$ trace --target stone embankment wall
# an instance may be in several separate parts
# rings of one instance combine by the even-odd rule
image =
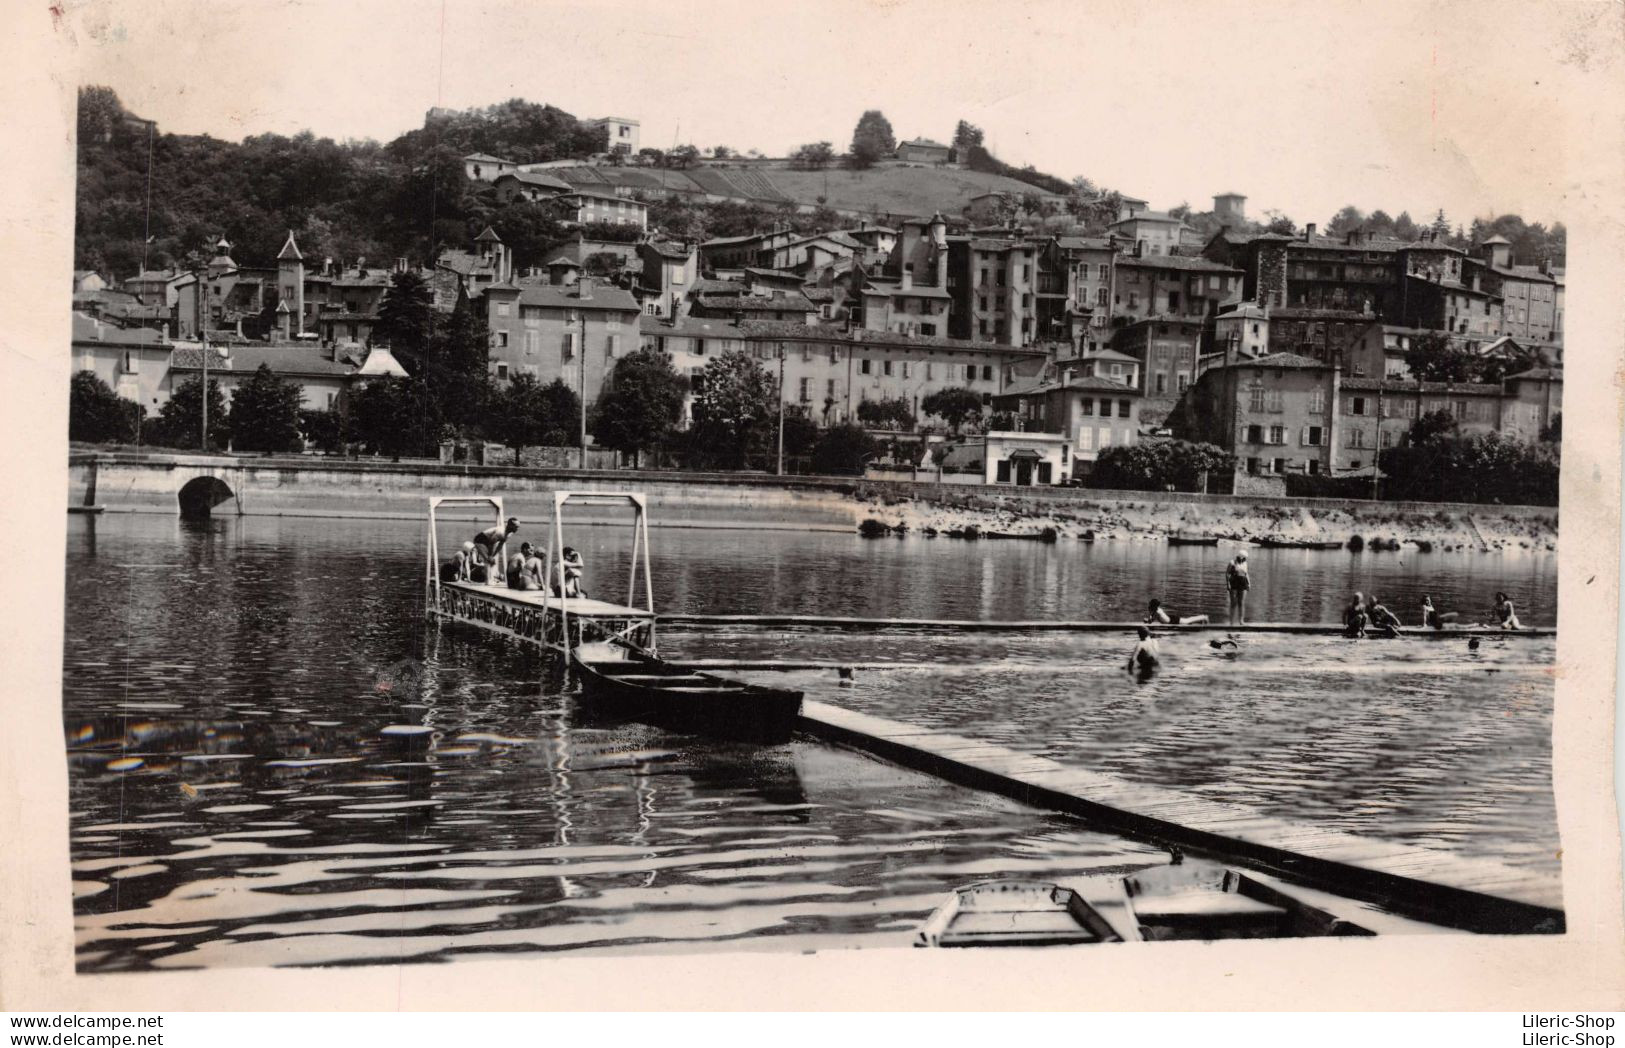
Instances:
[[[1002,489],[946,484],[762,475],[538,469],[319,459],[268,459],[186,456],[78,455],[70,462],[70,504],[98,504],[110,511],[177,512],[179,489],[197,477],[214,476],[231,488],[234,499],[215,512],[254,515],[420,518],[431,495],[501,494],[510,513],[546,518],[555,489],[581,489],[640,492],[649,497],[652,524],[851,531],[867,518],[917,531],[927,528],[1035,535],[1050,527],[1061,537],[1164,537],[1172,532],[1246,541],[1265,536],[1321,541],[1377,538],[1427,542],[1436,548],[1555,549],[1559,514],[1556,508],[1221,496],[1160,492],[1111,492],[1071,488]]]

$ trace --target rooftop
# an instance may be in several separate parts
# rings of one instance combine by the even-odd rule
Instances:
[[[589,297],[582,298],[580,284],[565,285],[527,284],[519,290],[518,300],[520,304],[546,308],[641,312],[639,305],[630,293],[614,285],[594,284],[589,291]]]
[[[511,164],[514,162],[496,157],[486,153],[474,153],[462,157],[465,161],[488,162],[504,164]]]
[[[1329,365],[1315,359],[1292,353],[1276,353],[1253,359],[1238,361],[1233,364],[1216,364],[1215,369],[1228,367],[1251,368],[1304,369],[1327,369]]]
[[[555,177],[538,172],[515,171],[503,174],[496,181],[500,183],[512,178],[522,185],[528,185],[568,192],[573,188],[569,183]]]
[[[1380,379],[1346,378],[1340,383],[1343,389],[1365,392],[1420,393],[1457,393],[1467,395],[1499,395],[1502,391],[1498,384],[1425,382]]]
[[[670,241],[648,240],[644,246],[662,257],[681,260],[687,260],[693,253],[693,249],[688,244]]]
[[[910,335],[900,333],[859,329],[847,331],[792,322],[747,320],[742,327],[748,337],[771,338],[809,338],[824,342],[829,342],[945,349],[1029,357],[1047,357],[1048,351],[1040,348],[1011,346],[934,336]]]
[[[76,343],[82,342],[124,345],[156,345],[167,344],[162,332],[148,328],[136,328],[126,329],[107,324],[99,324],[93,317],[75,310],[72,317],[72,340]],[[99,330],[101,337],[96,337]]]
[[[328,359],[327,352],[318,342],[306,340],[294,342],[271,344],[233,344],[228,357],[222,358],[211,345],[209,363],[209,369],[241,374],[252,373],[263,363],[273,372],[282,375],[343,378],[356,374],[356,368],[346,363]],[[201,370],[200,347],[182,346],[173,350],[170,363],[171,370]]]
[[[1168,255],[1157,255],[1141,256],[1121,255],[1118,260],[1118,265],[1140,268],[1161,269],[1242,275],[1242,270],[1198,256]]]
[[[745,335],[741,328],[730,319],[687,316],[667,318],[644,315],[640,319],[640,331],[646,335],[663,335],[687,337],[742,339]]]

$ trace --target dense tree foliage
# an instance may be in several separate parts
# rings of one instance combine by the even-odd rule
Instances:
[[[1557,506],[1561,451],[1558,444],[1547,442],[1526,443],[1494,432],[1476,436],[1459,436],[1453,426],[1440,426],[1436,419],[1431,430],[1379,454],[1379,466],[1384,475],[1380,492],[1383,499]]]
[[[1089,487],[1117,490],[1163,490],[1200,491],[1206,474],[1228,474],[1234,470],[1235,457],[1215,445],[1177,440],[1163,440],[1109,447],[1101,450],[1086,481]]]
[[[681,419],[685,386],[666,353],[645,346],[618,360],[601,393],[589,420],[592,434],[598,443],[632,456],[636,466],[643,451],[659,447]]]
[[[861,474],[875,453],[875,442],[861,426],[848,423],[830,427],[822,432],[813,450],[812,469],[816,474]]]
[[[707,363],[696,378],[693,393],[692,452],[708,459],[709,463],[739,469],[746,464],[753,447],[771,431],[777,420],[778,399],[775,379],[754,359],[741,352],[727,352]]]
[[[352,397],[350,409],[350,435],[370,452],[395,458],[408,457],[427,457],[437,455],[442,432],[442,424],[437,405],[420,378],[389,378],[369,379]]]
[[[303,409],[300,413],[299,428],[304,441],[310,446],[324,453],[343,451],[348,435],[348,418],[343,411],[323,409]]]
[[[919,403],[922,413],[939,417],[956,436],[967,422],[981,415],[983,407],[981,396],[969,388],[961,387],[949,387],[929,394]]]
[[[826,168],[835,158],[832,142],[826,141],[799,145],[791,154],[790,158],[792,167],[809,170],[820,170]]]
[[[122,277],[135,273],[145,257],[149,269],[173,265],[188,252],[226,232],[241,260],[271,260],[291,228],[308,257],[359,258],[428,257],[436,245],[466,243],[493,212],[489,186],[465,179],[461,156],[481,151],[521,163],[585,157],[602,149],[602,132],[553,107],[517,101],[460,113],[432,112],[423,126],[384,145],[370,141],[337,142],[305,132],[292,136],[256,135],[236,144],[208,137],[152,133],[152,243],[142,250],[149,231],[146,202],[149,125],[127,113],[111,89],[89,86],[80,91],[76,266]]]
[[[302,387],[297,383],[278,378],[263,362],[254,373],[234,390],[231,402],[229,421],[233,451],[282,452],[302,450],[301,415]]]
[[[868,426],[906,431],[914,429],[916,419],[907,400],[902,398],[891,398],[878,400],[865,400],[860,402],[857,408],[858,418]]]
[[[848,156],[848,163],[855,168],[866,168],[872,166],[877,160],[891,156],[896,152],[896,141],[891,124],[880,110],[868,110],[863,113],[855,126]]]
[[[136,441],[138,422],[143,416],[143,408],[133,401],[120,397],[101,379],[91,371],[79,371],[73,377],[70,384],[69,437],[71,441],[123,443]]]
[[[163,405],[157,418],[145,430],[145,441],[150,444],[179,449],[197,449],[201,447],[203,398],[201,377],[190,377],[173,389],[169,401]],[[210,378],[208,385],[208,416],[209,450],[223,450],[227,445],[231,435],[225,397],[217,380]]]

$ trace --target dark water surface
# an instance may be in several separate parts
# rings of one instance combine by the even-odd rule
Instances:
[[[420,620],[423,528],[414,523],[252,518],[194,524],[146,516],[70,519],[64,698],[80,965],[86,971],[172,966],[351,963],[568,949],[818,948],[901,943],[949,887],[982,877],[1127,869],[1165,860],[1159,851],[810,741],[765,748],[720,746],[642,726],[586,727],[541,659],[465,629],[430,630]],[[1119,671],[1125,642],[1114,636],[665,632],[667,654],[933,661],[939,669],[861,673],[845,687],[826,674],[788,675],[813,698],[970,734],[1128,778],[1178,787],[1343,829],[1557,872],[1550,780],[1551,641],[1495,639],[1470,656],[1461,640],[1362,642],[1251,636],[1234,658],[1189,635],[1164,641],[1165,672],[1142,687]],[[789,532],[655,529],[653,567],[660,610],[963,618],[1137,618],[1149,594],[1187,610],[1222,611],[1224,549],[1171,549],[1152,543],[979,543]],[[1375,589],[1409,620],[1424,590],[1442,607],[1485,608],[1494,589],[1510,591],[1526,624],[1552,623],[1557,569],[1552,555],[1364,554],[1254,551],[1255,619],[1330,620],[1349,589]],[[594,595],[623,594],[628,529],[593,527],[566,536],[585,552]]]

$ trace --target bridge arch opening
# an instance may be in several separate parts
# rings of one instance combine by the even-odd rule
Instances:
[[[234,495],[230,487],[215,476],[200,476],[189,481],[179,490],[178,497],[181,518],[191,520],[208,519],[214,507],[233,499]]]

